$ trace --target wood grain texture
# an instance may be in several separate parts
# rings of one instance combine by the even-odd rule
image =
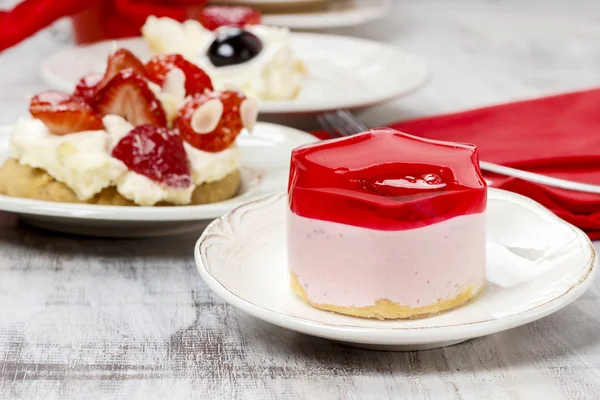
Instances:
[[[140,240],[112,240],[63,236],[26,227],[8,214],[0,214],[0,398],[73,399],[125,398],[130,399],[465,399],[597,399],[600,391],[600,310],[599,283],[563,311],[526,326],[444,349],[415,353],[384,353],[359,350],[280,329],[258,321],[225,305],[203,286],[193,263],[192,246],[200,233],[168,238]],[[412,96],[366,111],[363,116],[372,126],[423,114],[431,114],[595,85],[600,82],[600,28],[597,2],[581,0],[567,2],[462,0],[458,2],[402,0],[387,19],[358,28],[337,30],[333,32],[384,40],[422,55],[434,69],[435,77],[428,87]],[[26,112],[26,96],[45,87],[36,72],[40,60],[70,41],[68,24],[64,21],[18,46],[0,54],[0,123],[7,124]]]

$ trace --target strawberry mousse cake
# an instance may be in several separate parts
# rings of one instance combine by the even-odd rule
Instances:
[[[31,99],[29,109],[31,117],[18,120],[11,138],[10,157],[0,169],[0,194],[11,196],[51,201],[113,205],[136,205],[141,206],[205,204],[224,200],[235,195],[241,183],[239,170],[240,154],[235,142],[242,129],[251,131],[257,117],[258,106],[256,101],[235,90],[214,90],[210,77],[201,69],[178,54],[166,54],[153,57],[145,64],[126,49],[119,49],[109,56],[105,74],[84,76],[72,94],[52,91],[39,93]]]
[[[461,305],[478,294],[485,286],[485,231],[486,185],[479,169],[476,146],[423,139],[388,129],[377,129],[353,136],[300,147],[292,152],[289,184],[288,241],[288,258],[292,289],[299,297],[316,308],[359,317],[383,319],[399,319],[433,314]]]
[[[302,79],[306,72],[304,64],[294,56],[289,43],[289,30],[285,28],[260,25],[260,13],[246,7],[235,7],[214,6],[204,8],[197,20],[192,19],[181,22],[165,17],[159,18],[152,16],[147,19],[141,32],[153,54],[178,53],[198,65],[210,75],[217,89],[223,90],[231,86],[238,87],[247,94],[262,100],[287,100],[295,98],[300,91]]]

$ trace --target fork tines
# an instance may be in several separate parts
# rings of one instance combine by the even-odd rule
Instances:
[[[334,137],[342,137],[349,136],[360,133],[368,129],[366,125],[357,117],[348,110],[336,110],[338,111],[327,112],[318,116],[318,121],[323,128]]]

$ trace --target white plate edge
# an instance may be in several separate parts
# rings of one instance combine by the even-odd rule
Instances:
[[[339,11],[335,10],[331,10],[313,13],[291,13],[269,14],[263,16],[264,23],[270,25],[280,25],[285,26],[291,29],[313,29],[336,28],[355,26],[364,24],[384,17],[391,9],[393,5],[393,0],[381,0],[379,6],[368,8],[360,5],[348,10]]]
[[[492,320],[480,321],[457,325],[432,327],[394,328],[371,328],[348,325],[333,325],[291,316],[264,308],[239,297],[230,291],[206,269],[200,253],[200,244],[210,233],[213,227],[239,208],[243,207],[249,203],[240,206],[209,224],[195,244],[194,255],[196,266],[202,279],[208,287],[226,302],[246,313],[270,323],[307,334],[335,340],[357,343],[380,344],[419,344],[475,338],[499,332],[529,323],[554,313],[577,299],[591,286],[597,272],[598,259],[592,243],[586,234],[576,227],[561,219],[542,205],[524,196],[499,189],[489,188],[488,190],[502,198],[514,199],[516,203],[523,205],[539,215],[558,223],[567,225],[577,234],[578,238],[590,247],[592,258],[588,263],[587,274],[564,293],[526,311]],[[251,202],[260,202],[270,198],[286,196],[285,192],[258,198]]]

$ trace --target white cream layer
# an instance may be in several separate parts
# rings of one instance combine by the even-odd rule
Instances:
[[[128,169],[121,161],[111,156],[110,152],[119,140],[134,127],[119,116],[110,115],[103,118],[106,130],[80,132],[62,136],[52,135],[41,121],[30,118],[18,120],[11,138],[11,156],[24,165],[45,170],[55,179],[71,188],[81,201],[88,200],[105,188],[115,186],[121,195],[141,206],[151,206],[161,201],[184,205],[190,203],[194,187],[203,183],[217,181],[239,168],[240,162],[240,154],[236,145],[217,153],[203,152],[184,143],[192,174],[193,185],[185,189],[175,189],[155,182]]]
[[[483,213],[461,216],[421,228],[396,231],[380,231],[302,217],[288,211],[288,261],[290,270],[296,274],[300,283],[306,291],[309,300],[315,303],[349,307],[363,307],[373,305],[377,300],[387,299],[399,304],[411,307],[428,306],[440,300],[453,298],[470,286],[476,290],[485,285],[485,217]]]
[[[127,171],[127,167],[120,161],[110,156],[106,150],[108,137],[105,131],[88,131],[60,136],[52,135],[40,120],[32,119],[20,119],[15,126],[10,145],[11,156],[24,165],[44,170],[56,180],[65,184],[74,191],[78,199],[86,201],[105,188],[112,186],[115,181]]]

